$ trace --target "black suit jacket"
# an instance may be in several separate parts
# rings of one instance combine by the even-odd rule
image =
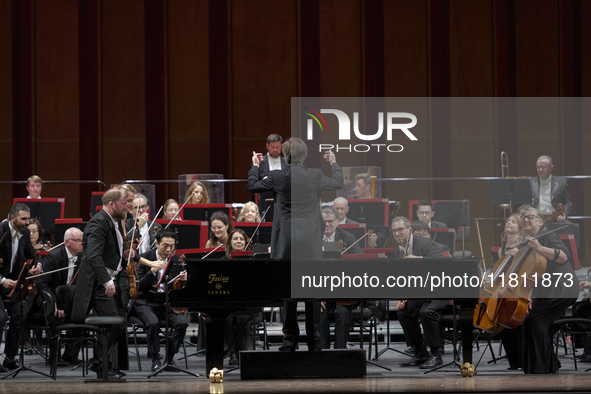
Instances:
[[[158,279],[157,274],[153,273],[150,267],[140,264],[137,269],[137,275],[139,282],[139,291],[138,298],[135,302],[135,305],[150,305],[152,306],[163,305],[164,299],[164,294],[158,294],[155,292],[156,288],[154,286],[158,284]],[[168,275],[170,280],[179,274],[183,269],[178,255],[173,255],[164,275]],[[156,250],[152,250],[138,256],[136,260],[142,257],[146,258],[147,260],[154,261],[158,260]]]
[[[572,208],[572,203],[566,178],[556,176],[552,176],[551,185],[551,204],[555,207],[560,203],[565,205],[565,215],[567,218]],[[540,181],[539,177],[532,177],[530,179],[533,201],[533,205],[537,207],[540,199]]]
[[[309,169],[301,165],[290,165],[284,170],[271,172],[267,178],[259,181],[257,167],[252,167],[249,174],[248,190],[252,192],[273,191],[275,200],[271,248],[271,258],[277,259],[304,258],[322,258],[322,236],[324,229],[320,206],[320,190],[340,190],[343,185],[343,176],[341,167],[335,162],[331,167],[332,171],[332,178],[324,176],[320,169]],[[294,232],[292,238],[292,227]]]
[[[1,257],[3,262],[0,271],[0,275],[9,279],[17,280],[23,266],[26,261],[35,257],[35,250],[32,245],[30,239],[30,233],[28,229],[23,229],[21,238],[20,238],[17,252],[15,256],[15,263],[11,272],[10,267],[11,267],[12,245],[12,238],[8,219],[0,223],[0,240],[3,240],[0,244],[0,259]],[[0,287],[2,296],[6,296],[10,293],[11,289],[7,289],[2,286]]]
[[[444,223],[432,220],[431,221],[431,227],[436,228],[448,228],[448,226]]]
[[[74,297],[74,302],[72,316],[72,321],[84,321],[87,315],[92,295],[93,288],[97,282],[101,285],[110,281],[111,278],[106,268],[116,270],[120,261],[125,269],[126,262],[122,261],[119,248],[115,227],[111,218],[103,209],[96,213],[86,225],[83,238],[83,254]]]
[[[260,164],[258,170],[258,180],[262,180],[264,177],[268,176],[271,172],[269,168],[268,153],[264,156],[264,160]],[[258,193],[258,201],[259,211],[262,213],[265,209],[265,200],[273,198],[273,191],[267,191]],[[281,170],[287,169],[288,165],[284,157],[280,155]]]
[[[412,241],[413,245],[412,250],[412,254],[415,256],[429,257],[436,258],[443,257],[442,252],[438,246],[432,241],[428,239],[421,237],[417,237],[412,235],[413,239]],[[405,257],[403,252],[397,247],[394,253],[394,258],[401,259]]]
[[[354,235],[342,229],[338,228],[335,231],[335,241],[338,242],[342,239],[343,241],[343,250],[349,248],[357,240]],[[346,254],[357,254],[364,253],[360,246],[361,241],[356,244],[347,251]]]
[[[352,220],[347,217],[345,217],[345,224],[359,224],[359,222]]]
[[[45,256],[42,263],[44,273],[50,272],[68,266],[68,257],[65,245],[61,245]],[[40,292],[45,289],[49,291],[55,295],[55,290],[58,286],[65,285],[70,285],[67,282],[68,274],[69,270],[63,270],[61,271],[42,276],[36,282],[37,291]],[[78,253],[73,272],[73,278],[76,278],[72,284],[75,284],[77,280],[76,274],[79,268],[82,257],[82,253]]]

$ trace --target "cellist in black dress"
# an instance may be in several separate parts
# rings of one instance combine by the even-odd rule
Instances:
[[[567,308],[575,302],[579,291],[579,283],[571,261],[569,250],[557,235],[553,233],[542,236],[536,239],[532,238],[539,230],[543,222],[540,212],[534,208],[527,208],[522,213],[522,219],[527,242],[532,249],[546,258],[547,262],[544,274],[550,274],[550,281],[544,281],[539,277],[532,294],[532,300],[528,306],[529,312],[523,323],[523,371],[527,374],[543,374],[554,373],[561,367],[555,353],[550,328],[552,323],[564,313]],[[561,278],[557,283],[557,273],[563,274]]]

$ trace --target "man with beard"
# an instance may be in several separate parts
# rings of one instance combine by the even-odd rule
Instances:
[[[125,250],[120,221],[126,219],[127,197],[126,193],[118,189],[111,189],[102,196],[103,208],[92,217],[85,228],[83,239],[83,255],[79,271],[79,275],[74,297],[72,320],[76,322],[83,322],[92,307],[98,316],[126,316],[126,309],[122,297],[123,293],[121,289],[128,287],[127,278],[123,275],[119,275],[126,266],[129,250]],[[111,329],[107,331],[107,344],[109,351],[123,332],[123,329]],[[92,362],[89,368],[101,376],[101,371],[98,363],[103,362],[102,367],[106,368],[105,360],[101,360],[102,351],[100,342],[95,355],[99,362]],[[115,378],[122,376],[110,373],[110,377]],[[160,262],[155,264],[164,265]]]
[[[17,353],[20,335],[21,306],[18,297],[13,303],[2,300],[8,296],[16,284],[20,273],[26,261],[35,257],[35,251],[31,243],[28,227],[30,216],[30,210],[28,206],[22,203],[17,203],[10,209],[9,218],[0,224],[0,257],[3,262],[0,268],[0,340],[2,336],[2,332],[10,314],[10,323],[6,338],[5,352],[6,356],[2,366],[0,366],[0,372],[5,372],[9,369],[16,369],[18,365],[15,359]],[[30,276],[41,272],[41,266],[39,262],[35,267],[29,270]]]

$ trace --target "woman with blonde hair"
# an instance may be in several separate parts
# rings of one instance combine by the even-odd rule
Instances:
[[[258,206],[254,202],[250,201],[245,203],[237,219],[238,222],[260,222],[261,220]]]
[[[187,204],[209,204],[209,197],[206,189],[203,183],[197,181],[192,184],[187,191],[185,197],[185,201],[189,199],[189,195],[191,198]]]

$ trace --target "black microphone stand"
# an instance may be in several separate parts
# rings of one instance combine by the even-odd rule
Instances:
[[[164,364],[157,370],[150,374],[147,378],[150,378],[157,375],[166,369],[166,370],[171,371],[183,372],[187,374],[195,377],[199,377],[199,375],[178,367],[177,365],[168,365],[168,359],[170,343],[169,322],[169,312],[171,311],[170,307],[169,296],[169,288],[170,282],[172,282],[177,278],[175,278],[169,282],[168,279],[168,275],[166,275],[164,279],[165,308],[165,341],[166,356]]]

